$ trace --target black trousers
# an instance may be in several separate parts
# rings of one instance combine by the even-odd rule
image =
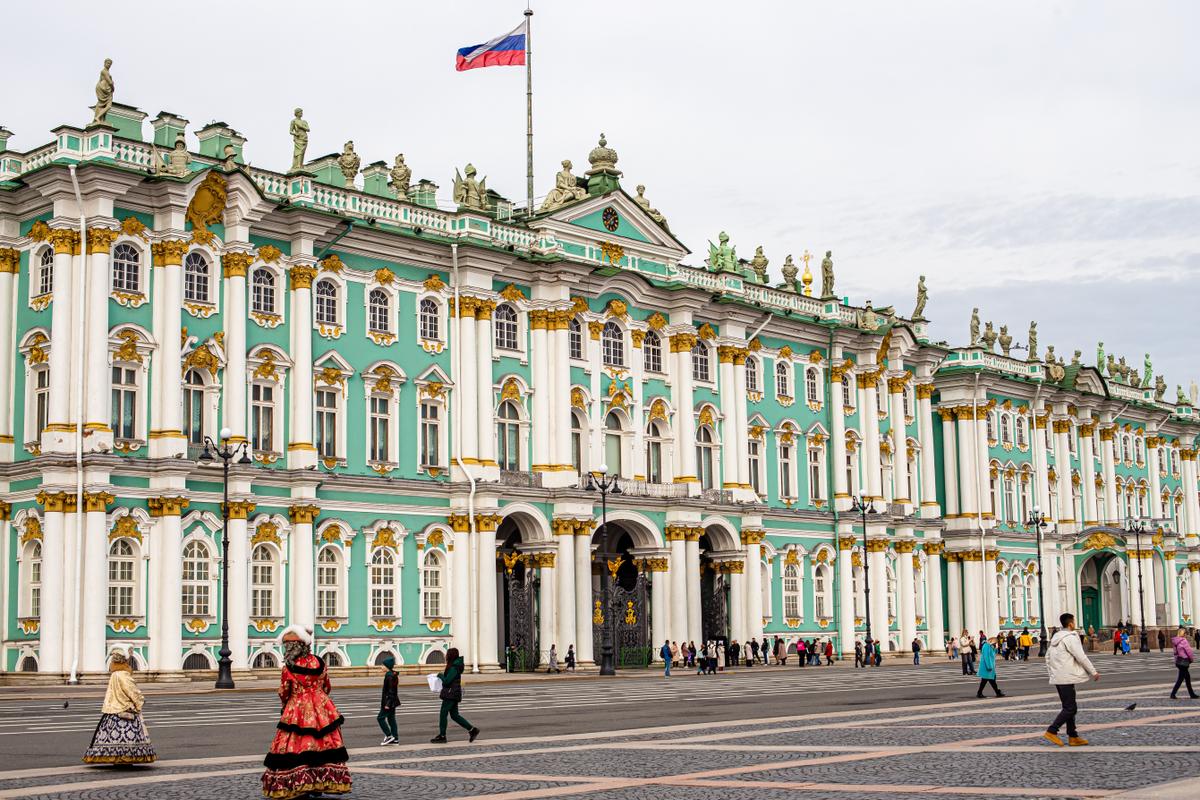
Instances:
[[[1065,723],[1068,737],[1075,737],[1078,733],[1076,726],[1077,705],[1076,698],[1076,684],[1061,684],[1055,686],[1061,702],[1062,708],[1048,729],[1048,732],[1056,734]]]
[[[1196,692],[1194,691],[1190,674],[1190,665],[1177,667],[1178,673],[1177,679],[1171,692],[1171,697],[1175,697],[1181,685],[1186,684],[1188,691],[1190,697],[1196,697]]]
[[[990,685],[996,695],[999,696],[1003,693],[999,689],[995,679],[987,678],[982,678],[980,682],[977,696],[982,697],[985,686]]]

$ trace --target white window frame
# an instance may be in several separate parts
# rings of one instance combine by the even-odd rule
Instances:
[[[828,564],[816,563],[813,567],[813,584],[814,618],[818,620],[823,619],[832,619],[832,590],[833,572]]]
[[[315,561],[315,589],[316,615],[318,620],[346,619],[346,591],[348,572],[347,554],[339,543],[327,543],[318,550]],[[332,609],[324,608],[322,604],[324,599],[328,599],[332,595],[333,602]],[[332,562],[322,560],[327,555],[332,555]],[[326,581],[331,574],[334,579],[331,584]],[[322,613],[331,609],[333,613]]]
[[[431,294],[419,295],[416,301],[417,309],[417,336],[419,340],[431,342],[444,342],[447,327],[445,319],[446,305],[439,296]]]
[[[115,361],[109,366],[111,382],[110,414],[110,423],[113,430],[114,442],[139,442],[145,440],[144,430],[147,423],[144,417],[142,367],[135,362]],[[133,418],[128,428],[128,435],[124,435],[125,428],[123,413],[119,421],[123,424],[118,424],[116,405],[119,396],[121,407],[125,406],[124,398],[126,394],[132,395],[132,410]],[[121,382],[117,381],[114,373],[119,370],[121,374]]]
[[[526,467],[525,443],[527,422],[523,404],[517,400],[502,400],[496,407],[494,424],[490,433],[496,439],[496,458],[501,470],[514,471],[524,471]],[[509,459],[501,458],[514,443],[508,438],[515,432],[516,460],[515,464]],[[501,409],[510,408],[515,410],[516,417],[501,417]]]
[[[217,548],[214,542],[198,530],[185,538],[181,548],[181,577],[179,602],[181,615],[185,621],[192,618],[215,619],[217,614],[218,560],[216,553]],[[204,549],[205,556],[199,563],[203,564],[205,575],[200,578],[187,578],[187,552],[197,545]],[[198,590],[203,589],[205,604],[202,611],[196,610],[195,605],[189,612],[186,605],[187,590],[190,586]]]
[[[213,254],[202,248],[194,248],[184,256],[182,268],[182,294],[185,307],[190,304],[216,308],[217,304],[216,297],[216,258]],[[203,297],[189,297],[188,292],[189,278],[192,274],[189,270],[189,264],[199,263],[201,259],[207,271],[204,278],[192,282],[205,293]]]
[[[394,620],[398,622],[401,618],[402,586],[402,577],[401,573],[402,561],[398,548],[384,547],[371,547],[367,555],[367,615],[370,620]],[[376,603],[377,597],[381,604],[390,589],[391,595],[391,613],[386,613],[388,609]]]
[[[446,465],[446,444],[447,422],[446,418],[447,406],[445,402],[435,398],[425,397],[418,391],[417,407],[418,433],[418,444],[416,456],[418,472],[425,472],[431,469],[444,469]],[[426,431],[426,426],[431,424],[426,418],[424,410],[428,406],[436,411],[436,420],[432,423],[436,428],[433,433],[437,452],[435,462],[425,463],[426,450],[424,446]]]
[[[281,307],[279,291],[280,281],[275,271],[265,265],[255,265],[251,270],[248,289],[249,293],[249,304],[251,313],[272,316],[281,316]],[[265,280],[260,286],[259,275],[265,276],[269,281],[269,286]],[[269,309],[265,301],[269,298]]]
[[[810,505],[816,506],[816,501],[820,500],[825,505],[828,499],[823,490],[826,484],[825,445],[815,443],[810,439],[806,448],[806,480],[808,484],[808,501]]]
[[[145,296],[147,283],[145,272],[146,254],[142,248],[129,239],[119,239],[113,244],[110,260],[110,291]],[[132,260],[122,255],[126,256],[132,255]],[[123,268],[118,271],[118,264]]]
[[[613,319],[604,323],[601,334],[601,349],[602,363],[605,367],[626,368],[627,350],[625,339],[625,331]]]
[[[799,564],[789,564],[785,562],[781,571],[782,585],[782,597],[784,618],[790,620],[804,620],[803,589],[803,561],[801,557]]]
[[[802,438],[799,433],[788,429],[776,433],[777,492],[780,500],[789,500],[794,501],[799,498],[797,478],[797,457],[796,452]],[[784,436],[787,432],[792,434],[790,443],[784,441]]]
[[[693,383],[712,384],[713,380],[712,360],[711,347],[703,340],[698,337],[690,353]]]
[[[48,361],[35,365],[29,365],[27,354],[26,363],[25,386],[26,399],[24,407],[24,442],[28,444],[39,443],[42,431],[49,422],[50,376]],[[45,350],[49,350],[49,341],[41,347]],[[38,386],[39,379],[44,380],[44,386]],[[45,418],[39,421],[39,410]]]
[[[777,399],[793,399],[794,395],[792,389],[792,368],[790,362],[782,359],[776,359],[774,366],[774,386],[775,394]]]
[[[589,454],[589,428],[585,412],[577,408],[571,408],[571,452],[574,466],[581,477],[588,472],[590,463]]]
[[[446,553],[437,548],[427,548],[422,558],[421,565],[420,592],[420,612],[422,622],[448,618],[448,568],[449,560]],[[429,609],[431,599],[436,599],[437,609]],[[436,586],[430,583],[431,575],[437,578]],[[436,566],[430,563],[436,561]]]
[[[495,351],[505,354],[523,354],[521,321],[522,313],[513,303],[504,302],[497,305],[493,313],[493,347]],[[512,318],[501,319],[501,309],[512,312]]]
[[[42,539],[32,539],[21,546],[19,553],[18,575],[19,585],[18,608],[18,617],[25,619],[40,619],[44,570],[43,554],[44,552]]]
[[[252,618],[277,618],[281,616],[280,610],[282,606],[282,581],[284,565],[281,548],[269,542],[262,542],[252,546],[250,564],[250,594],[249,613]],[[271,566],[270,583],[264,583],[258,580],[260,568],[267,563]],[[269,590],[268,603],[265,609],[256,603],[256,593]],[[271,557],[269,561],[257,559],[256,555],[260,552],[267,552]]]
[[[747,442],[747,450],[748,466],[751,486],[761,498],[767,495],[764,473],[765,449],[762,437],[750,437]]]
[[[369,285],[364,287],[365,327],[368,336],[373,335],[387,337],[395,337],[397,329],[396,321],[397,315],[397,299],[394,292],[382,285]],[[375,300],[377,296],[382,299],[382,313],[380,313],[379,301]],[[379,327],[381,322],[384,327]]]
[[[312,320],[315,328],[343,328],[345,316],[343,306],[345,302],[345,288],[341,282],[331,275],[323,274],[312,284]],[[324,286],[332,287],[333,291],[332,301],[323,291]],[[332,306],[333,319],[329,319],[330,306]]]
[[[583,325],[578,316],[573,316],[568,323],[568,342],[569,360],[581,362],[586,361],[587,357],[586,347],[584,341]]]
[[[716,432],[716,423],[712,425],[701,424],[697,426],[695,439],[697,479],[703,489],[721,489],[720,442]],[[707,433],[710,438],[707,442],[702,440],[702,433]]]
[[[745,391],[750,392],[757,393],[761,392],[761,373],[759,360],[753,356],[746,357],[745,369],[746,381]]]
[[[30,252],[30,301],[53,294],[54,284],[54,249],[50,244]]]
[[[119,537],[110,542],[107,557],[107,582],[106,610],[109,617],[137,618],[142,616],[140,583],[141,571],[141,546],[137,541],[126,537]],[[129,610],[114,609],[113,604],[113,589],[128,589]],[[129,561],[130,569],[130,578],[114,578],[113,573],[114,560]],[[121,548],[129,548],[129,553],[114,554],[114,551]]]
[[[651,420],[647,423],[645,436],[646,456],[646,481],[650,483],[667,483],[670,470],[668,447],[669,437],[663,434],[663,428],[668,426],[664,420]],[[656,475],[653,466],[653,460],[652,456],[654,447],[658,449],[658,470]]]
[[[280,455],[282,450],[281,411],[280,403],[276,395],[283,392],[282,384],[265,380],[254,380],[247,386],[250,413],[249,430],[251,446],[255,453]],[[259,441],[255,433],[255,426],[257,411],[260,407],[265,409],[269,408],[270,434],[266,442]],[[272,397],[269,403],[255,397],[257,387],[260,399],[264,389],[270,389]],[[269,449],[258,446],[264,443],[270,445]]]
[[[314,444],[319,459],[334,459],[344,463],[346,456],[346,421],[344,392],[340,386],[319,384],[314,386],[313,412],[314,416]],[[321,449],[326,434],[330,428],[331,422],[334,439],[332,451],[328,452]],[[319,404],[323,398],[327,400],[332,398],[333,406]]]

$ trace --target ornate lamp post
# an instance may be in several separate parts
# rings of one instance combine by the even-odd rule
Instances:
[[[1039,614],[1040,627],[1038,657],[1045,657],[1047,646],[1047,630],[1045,618],[1045,610],[1042,561],[1042,534],[1045,523],[1042,519],[1038,507],[1034,506],[1031,514],[1026,523],[1026,527],[1032,527],[1036,534]]]
[[[229,511],[229,474],[230,464],[240,451],[241,457],[235,462],[240,465],[248,465],[252,463],[249,453],[249,443],[245,441],[231,444],[232,431],[226,427],[219,431],[220,446],[209,437],[204,436],[204,448],[199,457],[201,464],[211,463],[215,457],[221,460],[223,473],[222,538],[221,581],[222,585],[221,630],[221,647],[219,651],[218,672],[215,689],[231,689],[235,687],[231,671],[231,651],[229,647],[229,590],[228,567],[229,541],[228,527]]]
[[[865,642],[868,659],[868,663],[874,664],[874,655],[871,622],[871,613],[868,546],[867,529],[867,518],[868,512],[873,513],[873,501],[868,501],[865,493],[861,493],[857,496],[852,497],[852,510],[861,513],[863,529],[863,558],[864,580],[865,615],[866,638]]]
[[[1146,653],[1150,652],[1147,629],[1148,616],[1145,601],[1144,592],[1142,559],[1140,537],[1145,531],[1142,521],[1130,518],[1125,529],[1126,534],[1133,534],[1135,538],[1138,580],[1139,605],[1141,618],[1139,628],[1139,652]]]
[[[599,674],[603,676],[615,676],[614,644],[611,625],[613,613],[609,603],[610,581],[606,563],[601,570],[601,595],[603,599],[604,619],[601,630],[601,642],[600,653],[601,657]],[[586,491],[599,491],[601,496],[602,510],[601,530],[604,535],[600,540],[607,543],[607,506],[606,501],[609,494],[618,495],[622,493],[618,483],[618,476],[608,474],[607,464],[601,464],[598,470],[588,474]]]

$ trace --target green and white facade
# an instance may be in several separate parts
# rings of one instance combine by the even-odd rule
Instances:
[[[57,127],[49,144],[18,153],[0,128],[0,433],[3,670],[100,673],[112,645],[132,646],[139,668],[165,674],[214,666],[226,612],[235,669],[275,665],[278,632],[294,621],[315,626],[318,650],[343,667],[371,664],[386,650],[402,665],[437,663],[451,644],[481,668],[495,668],[507,644],[531,653],[574,644],[583,663],[593,661],[596,623],[608,613],[623,651],[710,637],[832,637],[843,652],[865,633],[862,563],[870,562],[872,632],[903,651],[916,636],[940,650],[948,631],[1021,628],[1071,609],[1097,628],[1140,618],[1139,568],[1150,624],[1167,627],[1200,619],[1196,412],[1080,364],[1058,366],[930,342],[924,320],[873,317],[847,302],[764,285],[751,270],[710,271],[622,188],[613,150],[592,150],[585,198],[531,217],[438,208],[430,181],[396,199],[381,161],[367,167],[352,187],[326,157],[296,175],[243,166],[243,138],[221,122],[195,132],[189,177],[150,175],[147,167],[187,129],[186,119],[115,105],[105,127]],[[222,553],[221,468],[198,462],[199,442],[223,428],[249,447],[253,463],[231,468],[228,553]],[[602,528],[599,493],[583,490],[580,475],[603,464],[623,478]],[[1043,552],[1046,609],[1038,608],[1035,538],[1023,523],[1036,505],[1048,519]],[[1141,547],[1120,530],[1129,516],[1148,521]],[[600,603],[601,576],[612,567],[618,589],[609,606]],[[865,534],[850,497],[876,499]],[[220,605],[220,572],[230,578],[229,608]]]

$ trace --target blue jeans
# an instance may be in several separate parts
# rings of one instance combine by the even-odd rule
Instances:
[[[671,660],[669,656],[664,659],[664,676],[669,677],[671,673]]]

